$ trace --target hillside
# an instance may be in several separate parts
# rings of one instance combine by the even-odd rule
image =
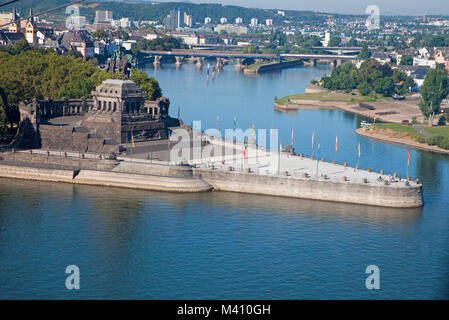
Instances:
[[[145,20],[157,20],[162,21],[169,14],[170,10],[180,8],[189,14],[193,16],[194,23],[198,22],[202,23],[206,17],[211,17],[213,22],[217,22],[222,17],[227,17],[229,22],[233,22],[237,17],[241,17],[246,25],[252,18],[256,17],[261,23],[268,19],[273,19],[275,23],[280,23],[287,19],[298,21],[307,21],[308,24],[325,20],[326,16],[311,12],[303,11],[286,11],[286,17],[277,15],[277,10],[271,10],[252,8],[247,8],[230,5],[226,6],[219,4],[199,4],[174,2],[170,3],[159,3],[155,4],[132,2],[134,3],[115,1],[86,1],[81,8],[81,14],[87,17],[89,21],[93,21],[95,14],[95,10],[108,10],[112,11],[115,19],[127,17],[134,21]],[[23,15],[28,12],[29,8],[33,7],[34,12],[39,12],[64,4],[68,3],[69,0],[22,0],[15,5]],[[62,19],[65,14],[65,10],[61,10],[46,19]],[[10,11],[13,5],[2,8],[2,11]]]

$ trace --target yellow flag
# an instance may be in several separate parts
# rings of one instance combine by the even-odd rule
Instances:
[[[360,158],[361,153],[360,142],[358,145],[358,157]]]

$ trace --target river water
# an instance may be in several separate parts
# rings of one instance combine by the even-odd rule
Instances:
[[[175,194],[0,179],[0,298],[52,298],[73,299],[96,298],[178,299],[449,299],[449,156],[411,150],[410,175],[423,180],[425,205],[423,209],[399,210],[274,197],[217,192],[202,194]],[[215,127],[218,114],[220,129],[232,128],[235,115],[238,127],[248,129],[255,123],[255,128],[278,128],[282,144],[290,144],[292,127],[296,151],[308,154],[312,153],[311,136],[315,130],[315,141],[321,144],[321,155],[328,159],[335,158],[335,139],[338,134],[339,148],[336,159],[354,165],[357,160],[357,144],[361,144],[360,167],[406,175],[407,149],[362,138],[353,133],[364,119],[341,111],[317,110],[301,111],[296,114],[277,113],[273,108],[274,97],[304,92],[305,84],[329,72],[327,66],[297,68],[253,76],[244,76],[228,66],[213,79],[206,79],[206,68],[199,72],[191,65],[184,65],[180,71],[170,64],[156,70],[150,65],[143,70],[158,79],[164,92],[171,100],[171,116],[177,116],[179,107],[181,117],[187,124],[200,119],[204,129]],[[81,290],[71,291],[65,288],[65,267],[73,264],[80,268]],[[377,265],[380,270],[380,290],[366,290],[367,265]]]

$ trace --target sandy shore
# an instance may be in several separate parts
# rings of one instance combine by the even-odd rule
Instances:
[[[449,150],[442,149],[436,146],[431,146],[427,144],[408,139],[389,136],[389,135],[378,132],[373,131],[368,128],[360,128],[354,131],[360,135],[366,137],[379,141],[392,144],[410,147],[410,148],[439,153],[444,154],[449,154]]]

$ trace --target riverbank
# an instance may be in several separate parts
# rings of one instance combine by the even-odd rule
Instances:
[[[275,101],[275,110],[283,112],[291,112],[303,109],[314,109],[318,110],[325,109],[333,109],[346,111],[383,122],[400,123],[404,120],[408,120],[410,122],[414,119],[420,122],[425,120],[419,108],[420,96],[418,95],[409,96],[404,100],[396,100],[389,98],[378,97],[377,101],[371,102],[368,97],[364,97],[356,94],[351,94],[326,91],[317,93],[308,93],[301,95],[295,95],[284,97]]]
[[[403,146],[409,147],[415,149],[449,155],[449,150],[444,149],[434,145],[433,146],[426,143],[421,142],[414,140],[418,137],[415,134],[402,131],[402,133],[397,130],[384,129],[380,129],[374,126],[370,126],[365,128],[360,128],[355,131],[357,134],[375,140],[386,143]],[[415,129],[409,128],[413,131]]]
[[[257,62],[251,65],[247,66],[243,69],[245,75],[246,74],[257,74],[269,71],[276,70],[280,70],[288,68],[291,68],[304,65],[303,61],[301,60],[291,60],[293,61],[277,62],[267,62],[257,63]]]

